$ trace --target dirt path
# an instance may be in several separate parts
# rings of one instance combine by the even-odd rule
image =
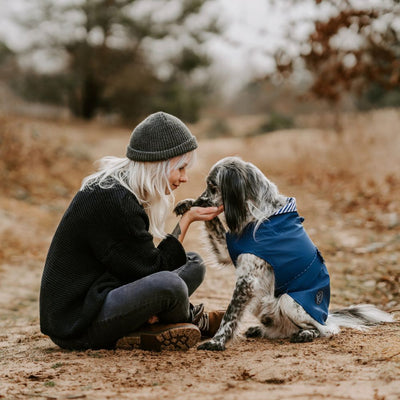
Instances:
[[[133,350],[71,352],[62,350],[40,333],[38,317],[38,293],[43,263],[53,232],[80,179],[91,171],[91,161],[107,154],[121,155],[127,139],[127,131],[82,124],[65,124],[61,126],[44,121],[22,121],[22,126],[61,143],[69,155],[60,161],[76,186],[63,179],[61,189],[42,181],[42,191],[29,197],[18,198],[16,189],[9,190],[7,196],[0,194],[0,238],[2,242],[0,257],[0,399],[197,399],[313,399],[400,400],[400,296],[399,292],[400,278],[400,208],[398,198],[400,186],[399,157],[398,114],[380,113],[351,121],[346,135],[339,139],[324,131],[295,131],[243,139],[200,140],[199,160],[191,175],[191,181],[177,193],[177,199],[194,196],[200,192],[205,175],[212,164],[222,156],[234,154],[256,163],[280,188],[283,193],[295,196],[309,233],[324,254],[332,279],[332,307],[370,301],[385,310],[395,310],[397,322],[377,327],[365,332],[345,330],[333,338],[323,338],[307,344],[293,344],[285,340],[249,340],[239,338],[223,353],[203,352],[193,349],[183,353],[170,352],[156,353]],[[187,249],[199,251],[210,265],[205,281],[193,297],[193,303],[204,302],[208,309],[226,307],[234,284],[234,269],[213,267],[208,251],[202,248],[199,225],[189,232],[185,245]],[[177,220],[171,218],[168,223],[171,228]],[[376,136],[378,126],[384,134]],[[318,149],[310,158],[310,149]],[[245,325],[252,323],[248,315]]]

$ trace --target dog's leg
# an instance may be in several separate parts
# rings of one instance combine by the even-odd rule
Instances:
[[[226,236],[225,238],[226,231],[220,219],[217,217],[209,221],[205,221],[205,229],[208,241],[218,262],[222,264],[227,264],[231,263],[230,256],[226,244]]]
[[[254,278],[250,275],[247,275],[238,277],[231,301],[224,316],[219,329],[212,339],[198,346],[198,350],[210,350],[217,351],[225,350],[225,345],[234,335],[237,329],[240,320],[247,305],[253,299],[253,284]]]
[[[285,328],[286,332],[286,336],[290,337],[290,341],[295,343],[310,342],[314,340],[314,338],[321,336],[321,332],[324,330],[324,326],[315,321],[295,300],[287,294],[284,294],[279,297],[279,308],[282,314],[288,321]]]
[[[256,302],[254,304],[252,311],[253,315],[258,318],[261,323],[261,325],[251,327],[247,329],[245,336],[250,338],[261,337],[268,337],[267,329],[273,327],[277,305],[277,299],[274,294],[275,290],[275,275],[272,267],[263,260],[253,255],[254,258],[252,262],[254,263],[256,271],[258,271]]]
[[[260,337],[273,339],[290,337],[292,342],[308,342],[323,334],[325,327],[316,321],[297,303],[288,295],[284,294],[278,297],[274,297],[274,285],[271,284],[271,276],[274,277],[272,269],[269,269],[266,274],[267,279],[264,283],[265,287],[265,293],[262,299],[261,308],[258,313],[254,313],[259,319],[261,323],[259,326],[250,327],[245,334],[248,338]]]
[[[182,215],[188,211],[192,207],[195,200],[193,199],[186,199],[179,202],[178,202],[173,211],[178,216]]]
[[[253,309],[253,315],[258,318],[261,323],[262,324],[250,327],[246,330],[245,335],[248,338],[258,338],[267,337],[266,331],[266,327],[272,326],[273,322],[273,318],[269,316],[273,313],[269,311],[265,307],[265,303],[261,299],[257,301],[258,305],[257,309]]]

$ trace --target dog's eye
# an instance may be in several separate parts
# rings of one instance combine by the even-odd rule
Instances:
[[[217,190],[215,186],[209,186],[209,190],[211,194],[215,194]]]

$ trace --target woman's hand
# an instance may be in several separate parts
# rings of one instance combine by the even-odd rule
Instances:
[[[178,240],[182,243],[190,224],[195,221],[207,221],[211,220],[216,217],[221,213],[222,213],[224,209],[222,205],[218,207],[193,207],[186,212],[182,217],[179,223],[179,228],[180,232],[177,233]]]
[[[190,223],[196,221],[207,221],[211,220],[216,217],[222,212],[223,212],[223,207],[222,205],[218,207],[193,207],[185,213],[182,217],[183,220],[183,218],[187,218],[189,222]]]

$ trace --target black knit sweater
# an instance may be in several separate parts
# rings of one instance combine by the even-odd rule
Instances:
[[[168,235],[156,248],[149,230],[149,218],[134,195],[120,185],[110,189],[92,188],[78,192],[65,213],[54,235],[47,257],[42,278],[40,296],[40,320],[42,332],[53,338],[64,339],[76,338],[83,335],[100,310],[107,294],[112,289],[162,270],[173,270],[186,263],[186,254],[180,242],[175,237]]]

